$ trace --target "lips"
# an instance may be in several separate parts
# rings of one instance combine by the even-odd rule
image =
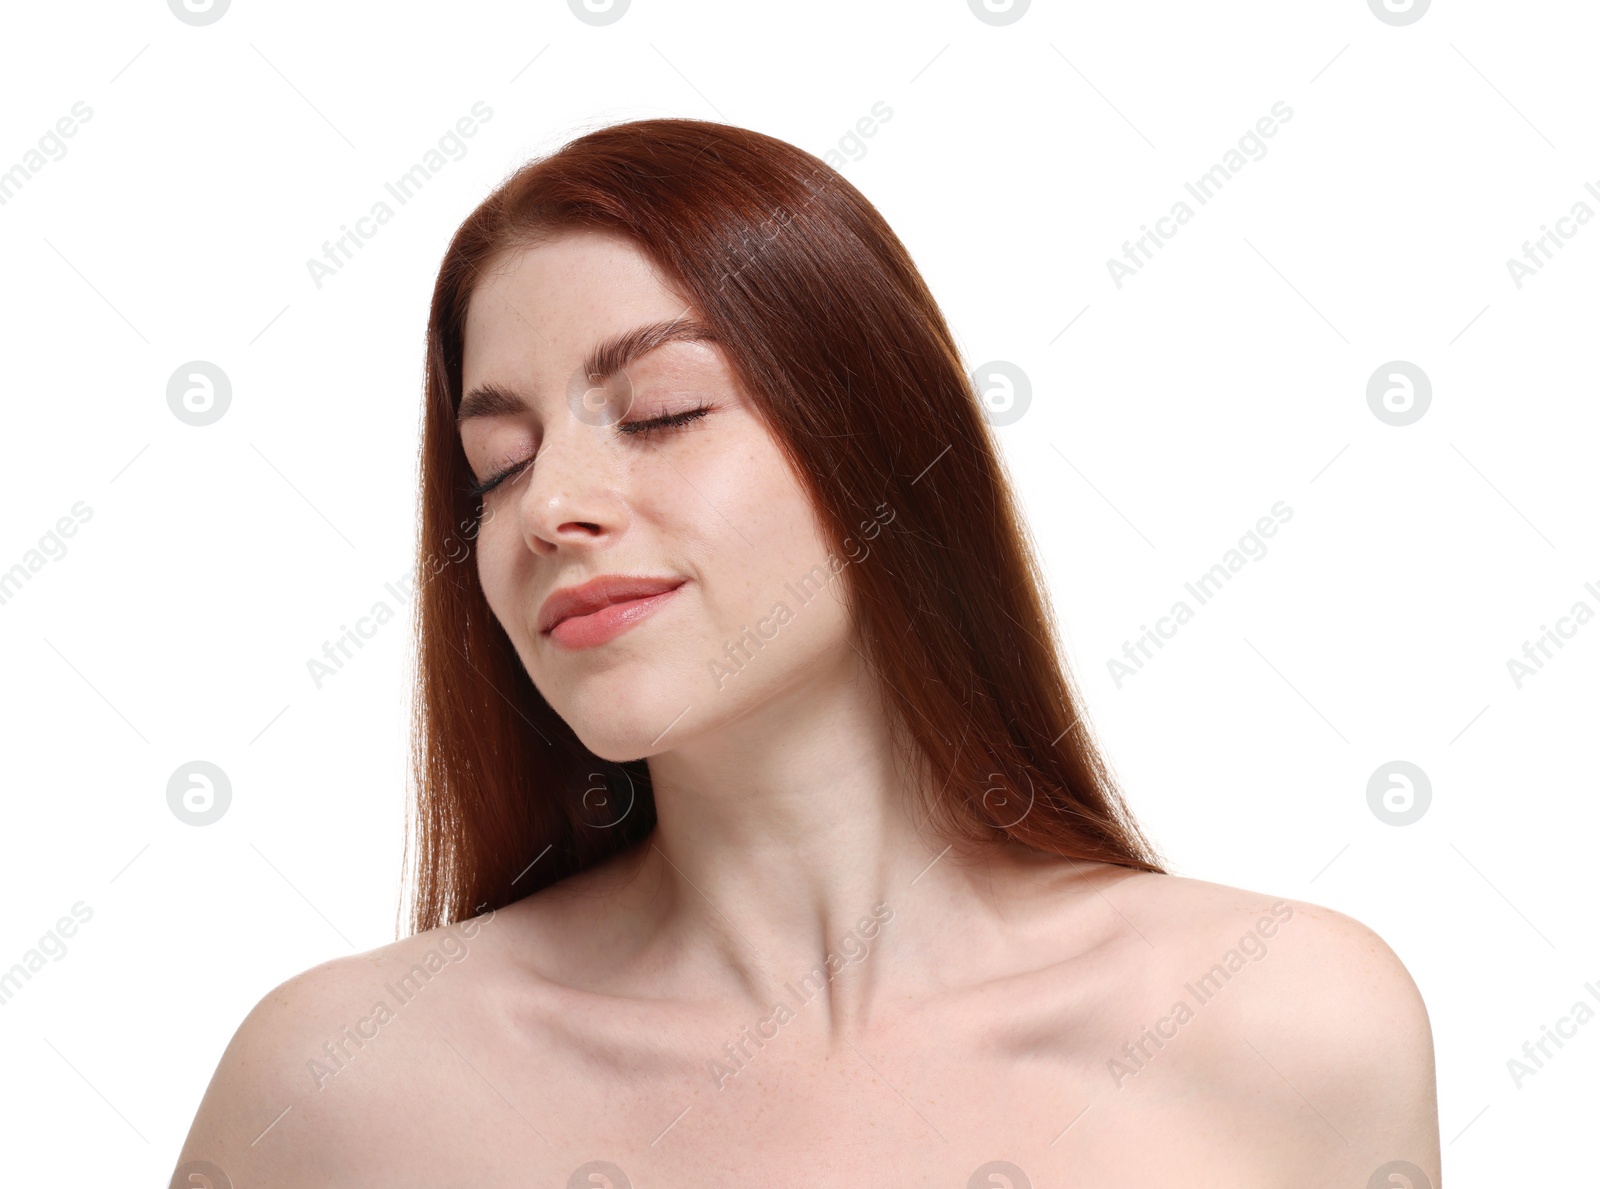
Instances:
[[[606,607],[662,594],[680,587],[687,580],[680,577],[666,577],[603,575],[580,585],[559,589],[548,597],[541,608],[538,621],[540,633],[547,634],[563,620],[589,615]]]

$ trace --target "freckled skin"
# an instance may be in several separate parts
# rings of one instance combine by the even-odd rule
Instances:
[[[785,592],[828,553],[805,495],[714,344],[672,343],[626,368],[638,419],[710,402],[715,411],[680,430],[637,441],[570,416],[566,385],[598,338],[685,312],[631,244],[585,232],[506,258],[474,295],[467,318],[465,388],[491,382],[529,394],[533,412],[466,423],[462,448],[480,480],[538,451],[536,464],[486,497],[477,561],[487,599],[541,693],[598,756],[650,760],[659,824],[645,844],[499,911],[316,967],[282,983],[256,1005],[223,1055],[179,1159],[218,1164],[237,1186],[511,1186],[621,1183],[607,1161],[637,1186],[1094,1186],[1361,1187],[1389,1161],[1419,1164],[1437,1189],[1439,1155],[1431,1033],[1422,999],[1398,958],[1365,926],[1326,908],[1191,879],[1072,861],[1012,845],[958,859],[910,813],[911,776],[892,751],[872,671],[855,648],[838,577],[802,604]],[[689,581],[657,614],[597,649],[562,652],[537,633],[538,608],[551,590],[604,573],[674,574]],[[792,615],[720,685],[710,663],[787,597]],[[408,975],[420,989],[396,1004],[391,989]],[[363,1027],[381,1001],[395,1009],[381,1026]]]

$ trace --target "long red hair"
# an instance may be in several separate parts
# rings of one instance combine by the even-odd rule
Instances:
[[[516,171],[471,213],[454,235],[439,270],[429,314],[422,446],[411,814],[408,826],[411,930],[425,930],[503,906],[645,840],[656,821],[647,761],[606,762],[587,750],[536,689],[484,598],[471,548],[478,514],[455,420],[462,387],[463,321],[475,285],[494,258],[572,229],[603,229],[629,237],[706,324],[807,490],[834,554],[849,557],[863,524],[880,523],[867,561],[841,570],[861,655],[881,682],[888,722],[925,791],[917,815],[962,855],[1007,838],[1053,854],[1153,871],[1164,869],[1126,808],[1093,741],[1062,655],[1041,572],[987,420],[942,314],[901,242],[864,195],[820,159],[770,136],[718,123],[672,118],[627,122],[588,133]]]

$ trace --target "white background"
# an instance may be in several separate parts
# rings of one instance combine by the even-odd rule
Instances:
[[[956,330],[969,366],[1005,359],[1031,379],[1030,409],[1000,437],[1050,572],[1075,675],[1133,806],[1180,873],[1334,907],[1372,926],[1400,953],[1426,997],[1437,1041],[1443,1165],[1451,1186],[1556,1183],[1593,1162],[1600,1022],[1588,1024],[1519,1089],[1506,1062],[1600,983],[1594,882],[1597,620],[1518,688],[1505,663],[1600,583],[1595,531],[1595,288],[1600,222],[1586,224],[1519,289],[1505,263],[1600,183],[1594,128],[1598,18],[1588,3],[1441,3],[1406,28],[1382,23],[1363,2],[1033,6],[1018,23],[992,28],[956,0],[774,6],[638,0],[617,24],[591,28],[554,0],[439,5],[235,3],[216,24],[193,28],[149,1],[8,7],[0,95],[0,170],[12,168],[80,100],[94,114],[0,209],[6,375],[0,571],[20,562],[79,500],[93,515],[0,609],[7,772],[0,969],[18,960],[79,900],[94,916],[0,1012],[7,1183],[75,1182],[165,1185],[205,1084],[233,1029],[267,989],[315,963],[393,940],[400,878],[410,609],[385,588],[412,569],[423,332],[434,272],[452,229],[510,170],[595,126],[627,118],[679,114],[748,126],[824,155],[880,100],[894,112],[842,167],[903,237]],[[1106,664],[1281,499],[1294,511],[1269,546],[1120,689]],[[338,274],[317,287],[305,266],[481,99],[494,117]],[[1367,378],[1389,360],[1412,361],[1432,379],[1432,405],[1414,425],[1386,425],[1367,407]],[[167,777],[194,758],[222,766],[234,797],[222,820],[196,829],[168,811]],[[222,367],[234,393],[221,421],[195,429],[167,409],[167,378],[196,358]],[[1426,771],[1434,799],[1415,825],[1386,825],[1367,806],[1368,776],[1395,758]],[[1184,191],[1281,99],[1294,115],[1204,208]],[[403,612],[318,690],[306,662],[379,600]],[[1196,215],[1120,288],[1105,262],[1185,197]]]

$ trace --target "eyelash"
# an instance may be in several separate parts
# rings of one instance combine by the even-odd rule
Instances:
[[[617,431],[630,437],[637,436],[648,438],[660,431],[680,428],[702,417],[710,411],[710,406],[700,406],[695,408],[646,420],[628,423],[618,423],[614,426]],[[471,498],[481,498],[531,464],[533,460],[529,459],[517,464],[471,488],[468,493]]]

